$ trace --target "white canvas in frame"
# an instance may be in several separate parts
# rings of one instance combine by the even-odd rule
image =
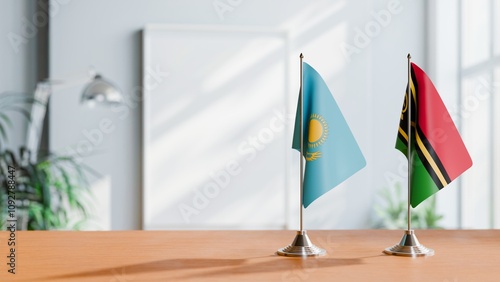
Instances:
[[[143,228],[148,230],[155,229],[278,229],[286,227],[286,188],[287,160],[290,149],[291,121],[284,112],[291,97],[286,97],[288,81],[287,63],[288,51],[286,32],[232,27],[151,25],[146,27],[143,34],[143,203]]]

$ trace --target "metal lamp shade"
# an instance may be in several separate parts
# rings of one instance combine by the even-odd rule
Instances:
[[[83,91],[81,99],[82,103],[90,104],[91,105],[95,103],[118,104],[122,102],[122,97],[119,90],[110,82],[104,79],[100,75],[96,75],[92,81],[87,85]]]

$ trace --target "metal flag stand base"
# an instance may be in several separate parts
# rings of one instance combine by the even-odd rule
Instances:
[[[305,230],[301,231],[297,231],[297,235],[292,243],[286,247],[282,248],[277,251],[277,254],[283,256],[299,257],[318,256],[326,255],[326,251],[314,245],[310,240]]]
[[[400,243],[391,247],[385,249],[383,252],[390,255],[405,256],[411,257],[430,256],[434,256],[434,250],[427,248],[421,244],[419,242],[415,234],[414,235],[414,230],[405,230],[405,234],[404,234]]]

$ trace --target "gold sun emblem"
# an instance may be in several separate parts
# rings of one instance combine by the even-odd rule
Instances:
[[[306,161],[313,161],[321,157],[321,151],[316,151],[312,152],[309,150],[314,150],[323,144],[327,140],[328,136],[328,125],[325,119],[321,115],[317,114],[311,114],[309,119],[308,136],[308,151],[306,157]]]
[[[328,125],[322,115],[316,114],[311,114],[309,121],[308,144],[308,148],[316,148],[321,145],[325,142],[328,136]]]

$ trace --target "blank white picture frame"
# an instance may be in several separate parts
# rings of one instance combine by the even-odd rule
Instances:
[[[149,25],[143,30],[143,98],[142,105],[143,229],[282,229],[286,227],[287,203],[287,182],[289,171],[289,159],[293,121],[286,109],[291,102],[288,69],[289,48],[287,33],[282,31],[242,27],[213,26]]]

